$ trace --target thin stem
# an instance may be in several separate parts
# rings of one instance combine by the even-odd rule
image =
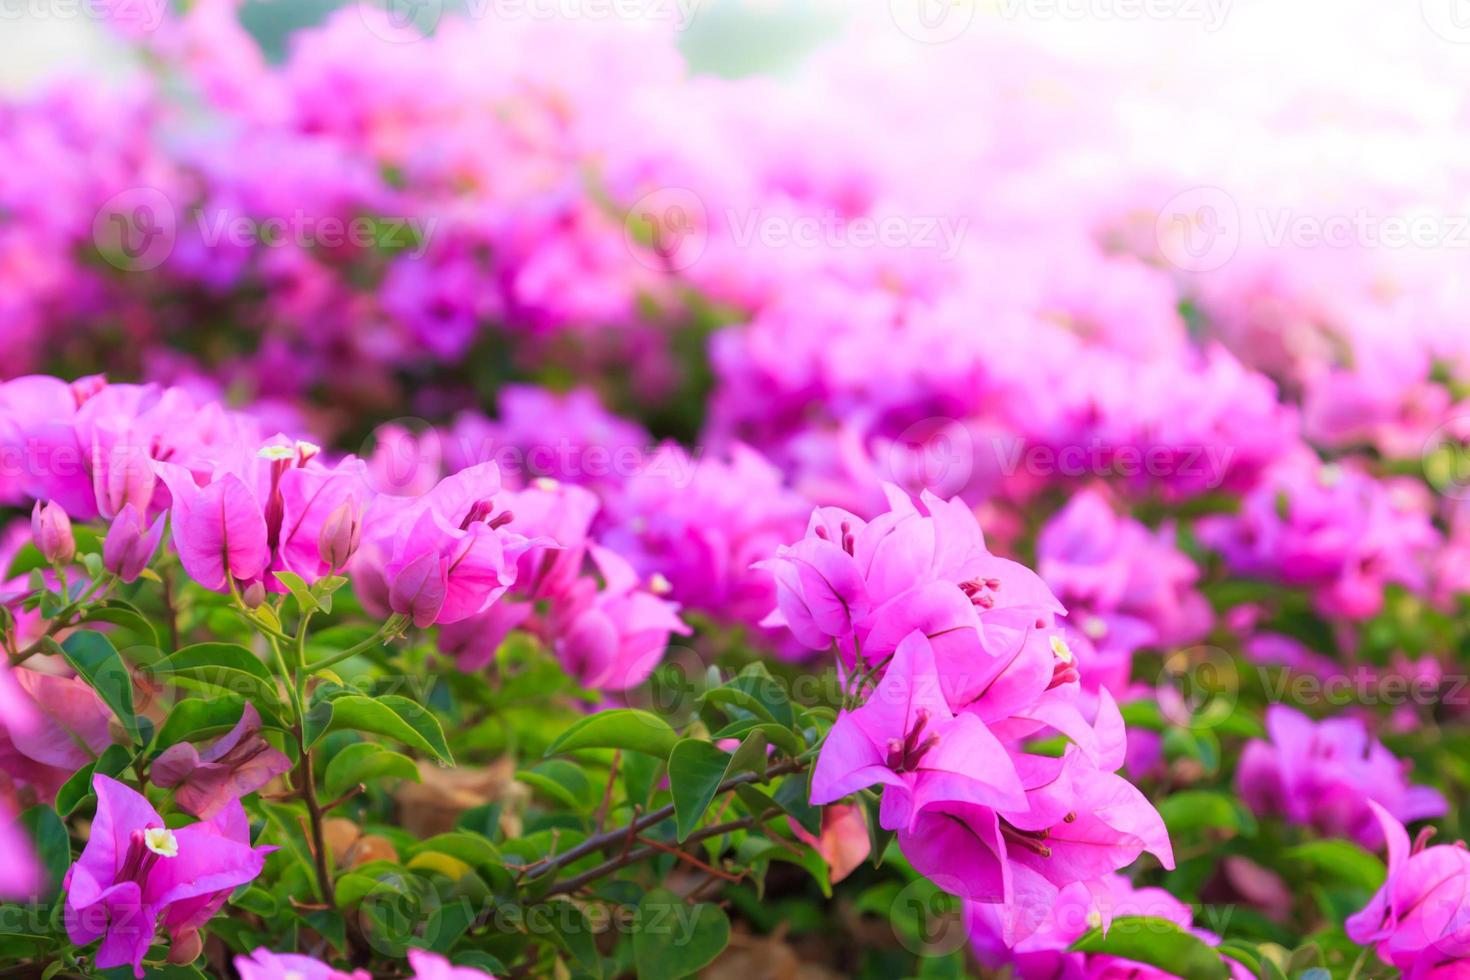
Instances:
[[[612,798],[621,759],[621,750],[615,750],[610,767],[609,773],[602,799],[596,814],[596,823],[599,834],[605,829],[605,821],[611,809]]]
[[[598,879],[623,868],[655,856],[667,848],[648,846],[628,852],[605,862],[576,877],[555,884],[546,892],[545,897],[575,892]],[[686,846],[739,830],[753,828],[781,814],[782,810],[768,810],[759,816],[751,816],[708,827],[691,834],[684,842]]]
[[[178,650],[180,646],[180,637],[177,612],[173,597],[173,578],[171,569],[165,569],[160,577],[162,584],[162,598],[171,645],[171,650]]]
[[[320,805],[316,793],[311,752],[305,745],[302,727],[298,725],[296,731],[301,754],[302,796],[307,806],[313,843],[317,881],[322,898],[329,906],[336,907],[330,872],[328,866],[323,824],[324,811]]]
[[[324,670],[376,646],[383,640],[397,634],[405,624],[402,616],[394,613],[372,636],[349,648],[305,666],[307,673],[314,673]]]
[[[635,820],[627,826],[594,836],[554,858],[547,858],[527,866],[527,870],[536,870],[533,880],[555,871],[586,856],[623,841],[673,816],[676,810],[671,803]],[[798,772],[806,768],[806,762],[793,761],[771,766],[765,777],[749,772],[738,775],[722,782],[716,789],[716,795],[731,791],[742,785],[766,781],[777,776]]]
[[[104,594],[110,590],[115,580],[115,576],[107,575],[93,581],[75,601],[69,603],[58,616],[51,620],[43,634],[26,647],[9,655],[9,664],[13,667],[21,665],[31,657],[45,649],[47,642],[53,639],[57,633],[80,624],[74,618],[80,607],[86,603],[101,587]]]

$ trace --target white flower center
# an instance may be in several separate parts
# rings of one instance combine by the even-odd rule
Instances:
[[[1074,655],[1065,641],[1061,637],[1053,635],[1050,639],[1051,646],[1056,656],[1064,663],[1071,663],[1074,659]]]
[[[173,858],[177,856],[179,851],[177,839],[171,830],[164,828],[152,828],[146,830],[144,834],[144,842],[147,848],[153,853],[166,858]]]
[[[649,590],[656,595],[666,595],[672,591],[672,584],[662,573],[654,573],[649,580]]]
[[[284,446],[274,445],[262,447],[258,453],[259,458],[276,461],[283,461],[295,459],[296,453],[293,448]]]
[[[532,481],[532,485],[537,489],[547,492],[552,492],[560,488],[560,483],[555,479],[548,477],[539,477]]]

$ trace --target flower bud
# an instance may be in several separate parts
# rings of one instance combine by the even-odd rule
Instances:
[[[185,965],[190,964],[197,960],[203,951],[203,942],[198,930],[190,928],[182,931],[174,941],[170,949],[167,959],[169,963],[177,965]]]
[[[49,563],[56,564],[67,564],[75,557],[76,547],[70,520],[64,509],[58,504],[38,501],[33,508],[31,523],[33,539],[37,547]]]
[[[255,580],[243,590],[242,599],[245,605],[252,610],[260,607],[266,600],[266,591],[262,582]]]
[[[345,568],[360,544],[362,526],[361,521],[361,509],[355,496],[349,496],[347,500],[334,509],[328,516],[322,527],[319,538],[319,549],[322,560],[335,570]]]
[[[115,518],[104,540],[102,554],[104,567],[127,583],[135,581],[152,559],[159,545],[164,530],[164,518],[161,514],[145,531],[144,519],[131,503],[125,503]]]

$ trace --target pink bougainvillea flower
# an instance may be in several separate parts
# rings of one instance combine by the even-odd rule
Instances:
[[[868,614],[870,603],[861,569],[853,552],[855,545],[853,529],[862,525],[856,518],[831,508],[814,513],[807,537],[795,544],[778,548],[776,558],[757,563],[756,567],[769,569],[776,583],[777,612],[765,620],[766,625],[786,625],[801,642],[814,649],[822,649],[853,636],[859,621]]]
[[[1156,644],[1188,645],[1197,642],[1207,631],[1213,618],[1207,601],[1194,587],[1200,570],[1173,542],[1174,528],[1167,524],[1156,532],[1124,515],[1119,515],[1101,492],[1089,489],[1078,494],[1042,528],[1037,540],[1038,571],[1068,607],[1078,634],[1070,640],[1080,659],[1083,684],[1090,692],[1106,686],[1122,698],[1129,688],[1134,652],[1143,647]]]
[[[0,770],[18,784],[31,787],[42,801],[50,801],[62,784],[77,770],[91,763],[113,740],[110,732],[111,712],[88,684],[76,678],[65,678],[25,668],[16,668],[8,675],[30,708],[26,711],[0,714]]]
[[[407,953],[414,980],[496,980],[492,976],[480,970],[468,967],[456,966],[443,957],[425,950],[411,949]]]
[[[144,518],[132,503],[125,503],[114,519],[103,542],[103,566],[128,584],[134,582],[151,561],[162,539],[166,517],[159,515],[150,526],[145,526]]]
[[[273,952],[262,948],[256,950],[248,957],[242,956],[235,958],[235,966],[242,980],[371,980],[369,972],[363,970],[341,971],[313,958],[298,954]],[[410,949],[407,954],[411,971],[411,980],[496,980],[493,976],[473,968],[454,965],[443,957],[420,949]]]
[[[541,546],[526,549],[519,556],[514,592],[533,600],[554,599],[566,593],[581,574],[591,535],[591,527],[599,506],[597,498],[586,488],[540,476],[522,490],[504,490],[496,498],[503,510],[512,515],[505,528],[528,539],[547,542]]]
[[[330,468],[321,462],[316,446],[278,437],[253,454],[241,456],[218,468],[202,486],[191,472],[174,463],[154,464],[172,499],[173,541],[186,571],[199,584],[219,593],[260,581],[268,591],[284,592],[286,587],[271,572],[290,571],[313,583],[332,569],[320,550],[323,527],[342,504],[364,494],[362,462],[351,457]]]
[[[982,635],[986,618],[999,624],[1018,624],[1050,619],[1066,610],[1032,570],[988,552],[975,514],[960,499],[945,501],[925,491],[917,504],[898,488],[887,486],[890,510],[867,523],[840,508],[819,508],[812,516],[806,536],[798,543],[778,549],[776,557],[762,564],[776,578],[777,610],[765,621],[769,625],[788,625],[799,640],[816,649],[835,644],[847,663],[858,653],[869,662],[881,662],[911,631],[920,630],[935,644],[937,658],[970,658],[973,638]]]
[[[1172,849],[1163,820],[1148,799],[1126,779],[1098,767],[1080,749],[1070,746],[1061,760],[1032,758],[1038,765],[1021,767],[1028,793],[1027,809],[1002,812],[1002,832],[1010,844],[1010,861],[1027,866],[1058,887],[1095,878],[1131,864],[1144,850],[1154,854],[1165,868],[1173,868]]]
[[[991,970],[1011,969],[1019,980],[1053,980],[1062,976],[1079,980],[1116,980],[1122,976],[1140,980],[1169,980],[1173,975],[1165,970],[1107,955],[1072,952],[1070,948],[1084,933],[1099,926],[1106,930],[1115,918],[1144,917],[1165,920],[1187,929],[1213,946],[1219,943],[1218,937],[1193,927],[1191,908],[1162,888],[1136,888],[1122,875],[1110,874],[1095,881],[1075,884],[1062,888],[1045,910],[1035,932],[1011,948],[1004,941],[1003,909],[998,905],[973,902],[967,904],[971,943],[981,964]],[[1231,961],[1232,977],[1248,980],[1252,974]]]
[[[1251,740],[1243,751],[1237,772],[1237,785],[1242,799],[1259,815],[1280,814],[1295,823],[1312,826],[1322,833],[1349,837],[1370,848],[1381,845],[1381,825],[1370,804],[1378,805],[1402,823],[1445,815],[1449,804],[1435,788],[1409,784],[1407,765],[1378,741],[1370,737],[1362,719],[1344,717],[1315,722],[1288,706],[1274,705],[1267,709],[1265,722],[1270,741]]]
[[[94,490],[98,512],[101,517],[110,519],[120,514],[125,507],[131,506],[137,514],[146,517],[152,506],[157,480],[152,460],[143,447],[127,442],[116,442],[106,450],[99,444],[93,444],[91,460]]]
[[[409,617],[418,626],[455,623],[483,612],[516,582],[519,556],[535,548],[555,547],[556,542],[545,538],[530,539],[507,528],[514,520],[514,513],[495,504],[500,489],[499,470],[494,462],[475,465],[443,480],[430,491],[417,498],[378,496],[365,519],[367,539],[354,564],[354,574],[364,576],[369,605],[381,601],[392,611]]]
[[[235,957],[234,964],[242,980],[371,980],[371,976],[366,970],[340,971],[318,960],[304,955],[291,953],[276,953],[261,947],[248,956]]]
[[[1007,752],[985,724],[974,714],[955,715],[948,706],[929,640],[917,630],[899,644],[879,685],[862,707],[841,714],[825,741],[811,780],[811,803],[829,804],[868,786],[883,784],[881,822],[886,829],[908,828],[926,804],[948,801],[1007,807],[1024,807],[1024,789]]]
[[[13,732],[30,730],[38,722],[38,715],[33,702],[27,695],[6,661],[0,663],[0,714],[4,727]]]
[[[611,551],[592,545],[588,551],[602,579],[601,587],[592,577],[583,577],[562,601],[558,602],[548,614],[546,628],[555,651],[564,668],[586,687],[608,691],[620,691],[636,686],[649,676],[662,658],[671,634],[688,635],[692,630],[678,616],[678,606],[642,588],[631,565]]]
[[[1412,845],[1405,827],[1380,805],[1370,800],[1368,804],[1387,846],[1388,866],[1385,883],[1362,910],[1345,920],[1347,934],[1357,943],[1375,946],[1380,957],[1413,977],[1454,977],[1470,958],[1470,853],[1463,844],[1427,846],[1428,834],[1423,832]]]
[[[237,801],[228,805],[213,818],[171,831],[143,795],[100,773],[92,780],[98,803],[86,848],[66,874],[65,922],[71,940],[79,946],[102,940],[94,961],[99,969],[130,965],[139,979],[144,976],[142,961],[160,923],[176,943],[190,937],[217,912],[233,889],[259,876],[270,847],[251,848],[246,814]]]
[[[291,759],[260,736],[261,719],[255,707],[247,702],[236,727],[201,751],[188,742],[175,744],[164,750],[155,760],[150,771],[150,781],[163,788],[177,787],[174,798],[180,808],[202,819],[212,818],[232,802],[260,789],[277,776],[292,769]]]
[[[232,584],[259,581],[270,559],[265,518],[248,485],[234,473],[224,473],[203,487],[197,486],[191,473],[173,464],[158,464],[161,477],[169,489],[172,501],[172,535],[174,546],[186,572],[199,585],[217,592],[228,592]]]

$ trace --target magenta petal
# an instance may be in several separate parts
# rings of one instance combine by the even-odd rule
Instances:
[[[980,803],[999,808],[1025,806],[1025,791],[1011,758],[994,734],[976,716],[967,714],[956,717],[943,731],[937,744],[925,754],[920,765],[925,771],[963,777],[975,785],[971,796],[956,797],[962,801]]]
[[[108,922],[95,958],[95,964],[100,970],[122,966],[132,966],[135,977],[142,978],[145,974],[141,964],[157,930],[157,910],[142,900],[138,886],[132,882],[125,882],[108,891],[94,907],[75,914],[85,917],[95,916]]]
[[[410,617],[417,627],[426,628],[435,622],[444,603],[447,589],[446,571],[438,555],[427,550],[390,577],[389,604],[393,611]]]
[[[829,804],[866,787],[879,783],[902,785],[902,780],[887,767],[879,750],[854,720],[853,714],[845,712],[838,718],[822,747],[812,775],[810,802],[815,805]]]
[[[1011,896],[1011,875],[995,812],[985,807],[955,806],[949,808],[924,811],[911,830],[900,830],[898,839],[903,852],[915,869],[946,891],[974,901],[990,903],[1008,902]]]
[[[180,743],[169,747],[156,758],[149,773],[149,778],[154,785],[165,788],[174,787],[190,776],[200,764],[200,754],[192,744]]]
[[[918,712],[927,711],[934,726],[952,718],[941,679],[936,671],[933,649],[928,639],[918,632],[912,632],[897,645],[882,679],[865,704],[853,713],[853,720],[874,744],[883,745],[895,738],[902,741],[913,726]]]

